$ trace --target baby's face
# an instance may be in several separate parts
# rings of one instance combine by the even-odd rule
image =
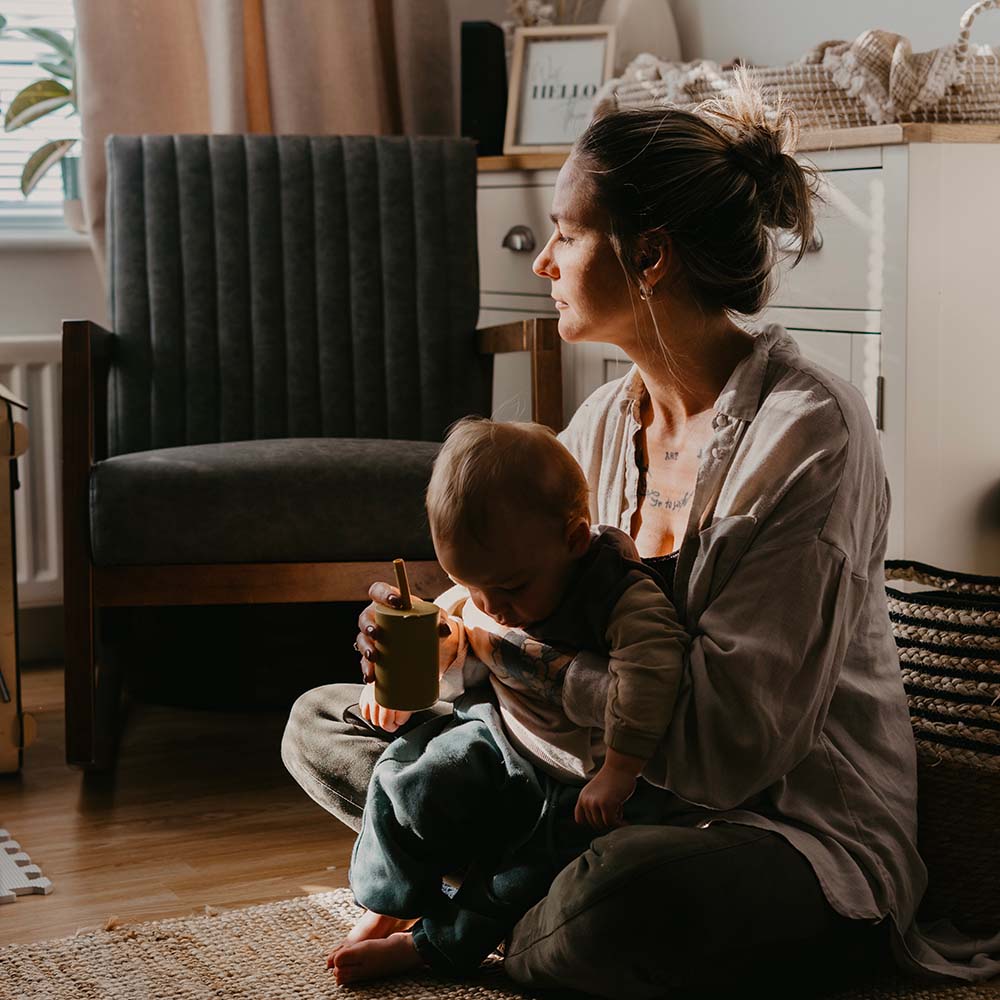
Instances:
[[[502,625],[514,628],[530,626],[550,616],[561,602],[575,563],[586,551],[589,544],[589,528],[584,521],[577,522],[583,527],[561,531],[548,520],[510,515],[498,518],[493,534],[481,544],[467,539],[453,541],[435,538],[435,546],[440,564],[454,581],[465,586],[477,607]]]

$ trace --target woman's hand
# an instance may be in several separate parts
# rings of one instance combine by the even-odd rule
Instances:
[[[378,646],[379,632],[375,617],[375,610],[380,605],[397,609],[402,605],[398,589],[389,583],[375,582],[369,589],[369,596],[372,601],[361,613],[358,620],[358,633],[355,643],[355,649],[361,656],[360,662],[363,679],[366,684],[373,682],[375,678],[375,665],[379,650]],[[439,635],[443,638],[451,636],[452,631],[447,621],[447,615],[441,610],[438,628]],[[450,663],[454,656],[453,652],[450,658],[446,662]],[[442,648],[442,661],[446,651]]]
[[[387,732],[393,732],[405,724],[410,719],[412,711],[393,710],[382,706],[375,700],[374,691],[375,683],[367,683],[364,687],[359,700],[359,713],[364,720],[377,727]]]

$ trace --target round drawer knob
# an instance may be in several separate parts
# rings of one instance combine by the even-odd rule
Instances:
[[[515,225],[507,232],[502,241],[502,246],[516,252],[529,252],[535,250],[536,242],[533,233],[527,226],[521,225]]]

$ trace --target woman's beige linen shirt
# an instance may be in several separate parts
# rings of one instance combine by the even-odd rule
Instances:
[[[956,974],[910,926],[927,880],[916,846],[916,754],[884,590],[884,562],[890,501],[879,442],[866,402],[854,387],[804,358],[784,329],[770,324],[756,334],[753,350],[735,370],[715,404],[714,435],[698,476],[689,523],[679,554],[673,595],[680,619],[691,637],[688,663],[667,738],[646,774],[684,799],[714,811],[710,822],[729,821],[779,832],[809,860],[832,906],[847,917],[875,919],[890,914],[905,935],[909,952],[926,965]],[[629,530],[637,502],[638,474],[635,451],[644,386],[636,368],[630,374],[597,390],[580,408],[560,438],[580,462],[592,486],[592,520]],[[563,697],[568,715],[580,724],[597,724],[603,717],[607,672],[583,655],[566,672]]]

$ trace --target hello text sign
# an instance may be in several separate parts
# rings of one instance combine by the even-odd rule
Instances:
[[[595,97],[602,84],[610,75],[614,44],[612,26],[594,25],[565,27],[519,29],[515,38],[504,153],[566,151],[590,122]]]

